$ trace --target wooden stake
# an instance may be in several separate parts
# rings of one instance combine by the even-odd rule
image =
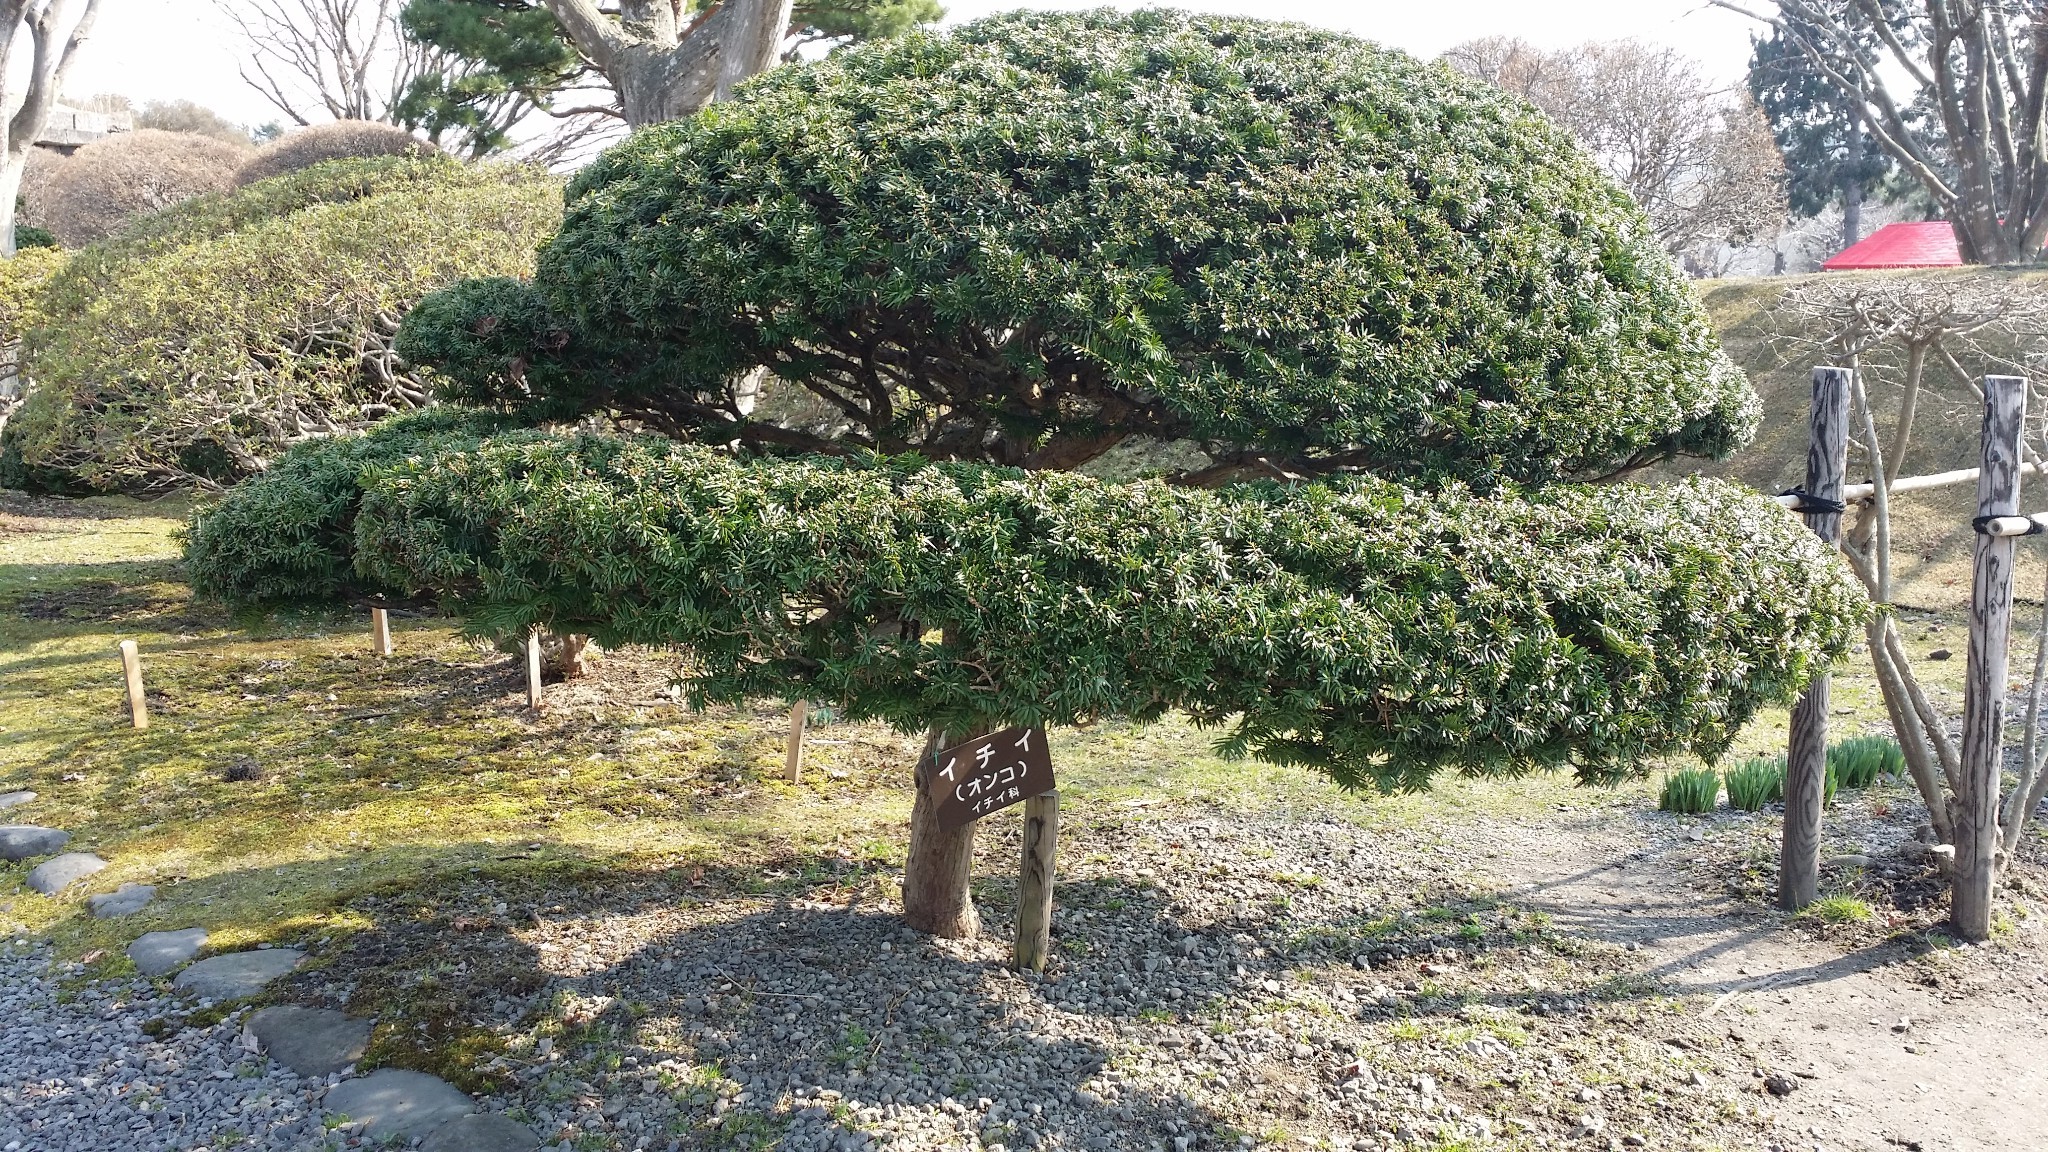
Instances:
[[[529,708],[539,712],[542,706],[542,678],[541,635],[538,629],[530,630],[526,645]]]
[[[786,749],[785,771],[786,779],[793,784],[801,780],[804,747],[804,736],[809,708],[808,702],[799,700],[791,709]]]
[[[125,683],[133,728],[140,730],[148,727],[148,719],[138,646],[133,640],[124,640],[119,643],[119,652],[124,672]]]
[[[1794,912],[1810,904],[1818,895],[1821,824],[1824,795],[1830,680],[1824,673],[1810,684],[1793,709],[1788,748],[1784,822],[1780,864],[1779,903]],[[1846,468],[1850,369],[1818,366],[1813,371],[1805,493],[1817,503],[1840,502]],[[1808,527],[1826,543],[1839,544],[1841,517],[1839,512],[1815,511],[1804,514]]]
[[[1053,791],[1025,800],[1022,855],[1019,878],[1014,957],[1017,968],[1042,971],[1048,958],[1055,869],[1055,858],[1058,827],[1058,792]]]
[[[392,646],[388,613],[387,609],[372,607],[371,612],[373,635],[373,645],[376,654],[380,656],[390,656],[393,650]]]
[[[1961,767],[1955,814],[1951,915],[1958,934],[1968,941],[1984,941],[1990,935],[2000,829],[2002,734],[2009,667],[2008,647],[2011,623],[2014,537],[1978,532],[1973,541],[1973,583],[1964,698]],[[1977,490],[1977,518],[2012,516],[2018,511],[2020,448],[2025,412],[2026,379],[1991,375],[1984,380],[1985,410],[1982,425],[1982,460]]]

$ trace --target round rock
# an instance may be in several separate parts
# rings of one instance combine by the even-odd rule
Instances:
[[[89,897],[87,902],[94,918],[109,918],[129,915],[139,911],[153,900],[157,890],[155,886],[141,883],[122,884],[115,892],[99,894]]]
[[[45,861],[30,872],[26,882],[29,888],[44,895],[54,895],[70,885],[107,867],[106,861],[91,853],[73,852],[57,856]]]
[[[440,1078],[417,1072],[387,1068],[345,1081],[329,1090],[323,1104],[327,1112],[365,1125],[365,1134],[374,1140],[423,1136],[472,1112],[474,1105],[468,1096]]]
[[[531,1130],[500,1113],[468,1115],[440,1126],[422,1143],[421,1152],[534,1152],[540,1145],[539,1139]]]
[[[292,970],[303,958],[303,952],[295,949],[271,949],[240,952],[211,957],[193,964],[183,970],[174,981],[174,988],[206,999],[221,1000],[238,999],[253,995],[268,983]]]
[[[168,973],[196,956],[206,943],[207,934],[203,929],[195,927],[181,930],[149,932],[138,938],[127,948],[127,954],[142,975],[154,977]]]
[[[357,1062],[365,1053],[371,1033],[371,1023],[333,1010],[288,1006],[262,1008],[247,1021],[246,1029],[259,1043],[262,1050],[274,1060],[302,1076],[323,1078]]]
[[[22,790],[0,793],[0,812],[19,806],[27,804],[35,800],[38,794],[32,791]]]
[[[33,825],[0,825],[0,858],[11,862],[54,853],[64,846],[70,838],[69,832]],[[11,793],[11,795],[32,797],[34,793]]]

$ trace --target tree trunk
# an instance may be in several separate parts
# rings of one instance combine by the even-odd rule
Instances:
[[[782,43],[791,20],[793,0],[728,0],[674,45],[644,40],[623,47],[604,69],[618,94],[627,125],[634,127],[687,118],[715,101],[727,98],[736,84],[773,66],[780,58]]]
[[[1859,113],[1852,112],[1851,124],[1843,167],[1850,173],[1842,186],[1844,212],[1842,246],[1845,250],[1859,242],[1862,237],[1861,216],[1863,188],[1860,174],[1864,159],[1864,144],[1862,119]]]
[[[12,258],[16,253],[15,231],[16,225],[16,206],[27,158],[27,149],[18,154],[10,150],[0,154],[0,258]]]
[[[949,830],[940,825],[937,804],[931,799],[928,783],[937,750],[986,734],[978,729],[951,740],[944,731],[932,729],[915,771],[915,793],[903,889],[904,920],[913,928],[943,938],[973,938],[980,928],[970,889],[975,828],[974,822]]]
[[[562,638],[561,649],[561,673],[564,680],[580,679],[587,674],[585,654],[589,639],[588,635],[578,634],[567,634]]]

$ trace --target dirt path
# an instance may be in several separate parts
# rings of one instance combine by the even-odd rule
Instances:
[[[2048,1146],[2048,985],[2038,931],[2020,931],[1994,947],[1951,949],[1920,956],[1910,944],[1883,942],[1848,950],[1726,893],[1692,861],[1701,847],[1656,814],[1620,817],[1611,811],[1539,830],[1517,824],[1497,828],[1498,876],[1521,903],[1550,913],[1561,926],[1641,949],[1644,973],[1701,1002],[1701,1011],[1724,1022],[1755,1066],[1725,1068],[1722,1074],[1763,1085],[1757,1071],[1792,1073],[1799,1087],[1774,1105],[1783,1149],[1865,1152],[2039,1150]]]

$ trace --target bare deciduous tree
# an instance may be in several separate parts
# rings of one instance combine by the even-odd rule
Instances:
[[[1694,61],[1673,50],[1630,41],[1587,44],[1572,50],[1546,52],[1518,40],[1493,37],[1457,45],[1443,56],[1451,66],[1527,99],[1583,143],[1601,167],[1642,204],[1662,244],[1674,254],[1694,253],[1706,246],[1743,243],[1776,232],[1786,217],[1782,160],[1761,111],[1747,91],[1719,88],[1707,81]]]
[[[1951,845],[1961,767],[1959,746],[1949,717],[1942,714],[1914,672],[1893,614],[1892,492],[1914,447],[1915,422],[1930,396],[1973,397],[1981,410],[1981,376],[1988,374],[2038,375],[2048,351],[2048,295],[2002,276],[1968,273],[1955,275],[1820,277],[1787,289],[1769,316],[1780,352],[1794,362],[1827,360],[1852,366],[1851,445],[1867,472],[1873,494],[1860,504],[1843,541],[1843,552],[1880,609],[1868,625],[1867,641],[1884,704],[1938,842]],[[2021,774],[2001,808],[2000,838],[2008,855],[2048,786],[2048,746],[2037,738],[2044,683],[2048,681],[2048,597],[2044,597],[2044,613]],[[1870,393],[1877,388],[1897,393],[1887,433]],[[2029,444],[2028,459],[2040,464],[2043,456]]]
[[[2037,260],[2048,235],[2048,7],[2038,0],[1779,0],[1768,8],[1737,0],[1709,1],[1772,27],[1808,59],[1861,114],[1867,129],[1952,221],[1966,262],[2015,263]]]
[[[71,0],[0,0],[0,256],[10,257],[15,253],[14,230],[15,205],[26,163],[79,49],[88,40],[101,0],[83,0],[82,7]],[[25,69],[17,68],[15,50],[26,33],[32,53]]]
[[[240,73],[245,81],[294,123],[307,126],[318,119],[386,121],[415,73],[418,54],[409,50],[397,20],[399,0],[215,0],[220,10],[239,30],[248,50]]]

